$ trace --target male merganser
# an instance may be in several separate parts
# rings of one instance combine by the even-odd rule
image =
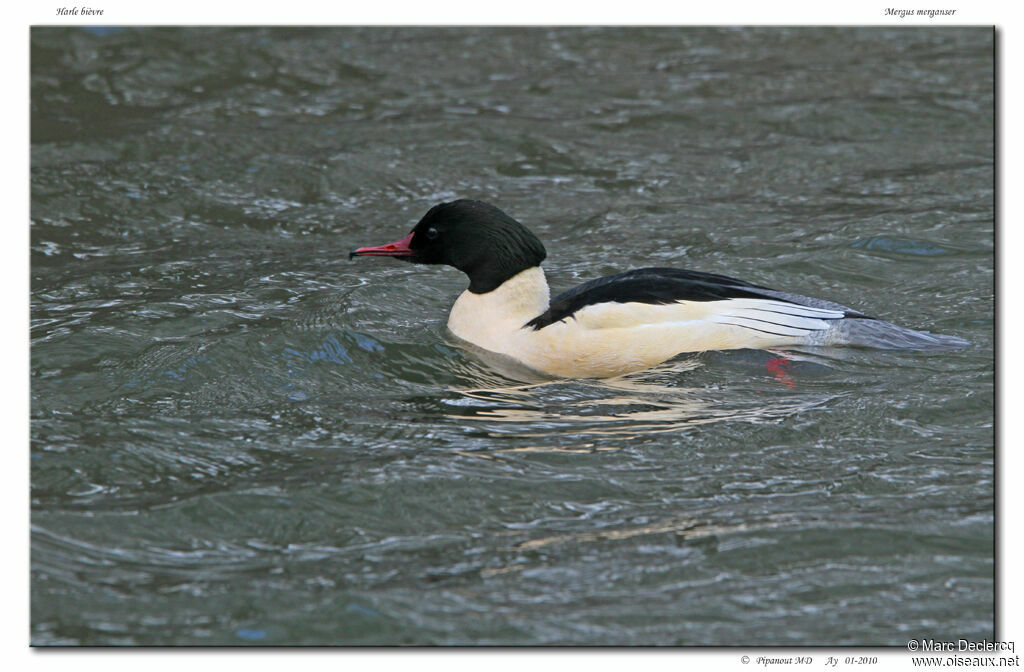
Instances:
[[[540,264],[546,257],[545,247],[526,227],[491,204],[473,200],[457,200],[432,207],[405,238],[384,246],[355,248],[348,256],[388,256],[416,263],[451,265],[467,274],[470,283],[452,307],[447,325],[454,335],[488,351],[507,355],[535,370],[561,377],[610,377],[650,367],[683,353],[725,349],[847,345],[887,348],[936,349],[968,346],[964,339],[905,329],[836,303],[775,290],[720,275],[669,268],[645,268],[591,280],[549,300],[549,289]]]

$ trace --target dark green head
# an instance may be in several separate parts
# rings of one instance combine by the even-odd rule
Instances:
[[[358,248],[352,251],[349,256],[391,256],[415,263],[450,265],[466,273],[470,280],[469,291],[480,294],[494,290],[504,282],[522,271],[539,265],[546,257],[545,247],[528,229],[496,207],[480,201],[462,199],[437,205],[430,209],[404,239],[383,246]]]

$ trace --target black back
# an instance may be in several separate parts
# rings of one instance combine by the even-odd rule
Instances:
[[[778,291],[722,275],[672,268],[642,268],[599,278],[582,284],[555,297],[548,310],[524,325],[538,330],[567,318],[586,306],[605,302],[665,304],[681,301],[714,301],[741,298],[768,299],[808,306],[839,310],[851,317],[868,317],[842,305]]]

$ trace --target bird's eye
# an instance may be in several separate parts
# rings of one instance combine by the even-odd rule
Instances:
[[[430,226],[425,232],[426,237],[431,240],[436,238],[438,236],[438,232],[436,228]]]

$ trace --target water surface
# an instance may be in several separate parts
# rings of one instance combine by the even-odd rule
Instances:
[[[31,283],[32,644],[40,645],[433,644],[902,645],[910,638],[993,639],[993,37],[990,29],[666,28],[305,28],[75,29],[32,30]],[[444,334],[447,309],[467,282],[456,270],[375,259],[345,260],[348,249],[400,238],[431,205],[457,196],[489,200],[531,227],[546,243],[552,290],[638,266],[671,265],[718,273],[836,301],[904,325],[967,337],[971,349],[939,353],[833,350],[776,353],[737,351],[684,356],[643,373],[606,381],[539,380],[463,348]]]

